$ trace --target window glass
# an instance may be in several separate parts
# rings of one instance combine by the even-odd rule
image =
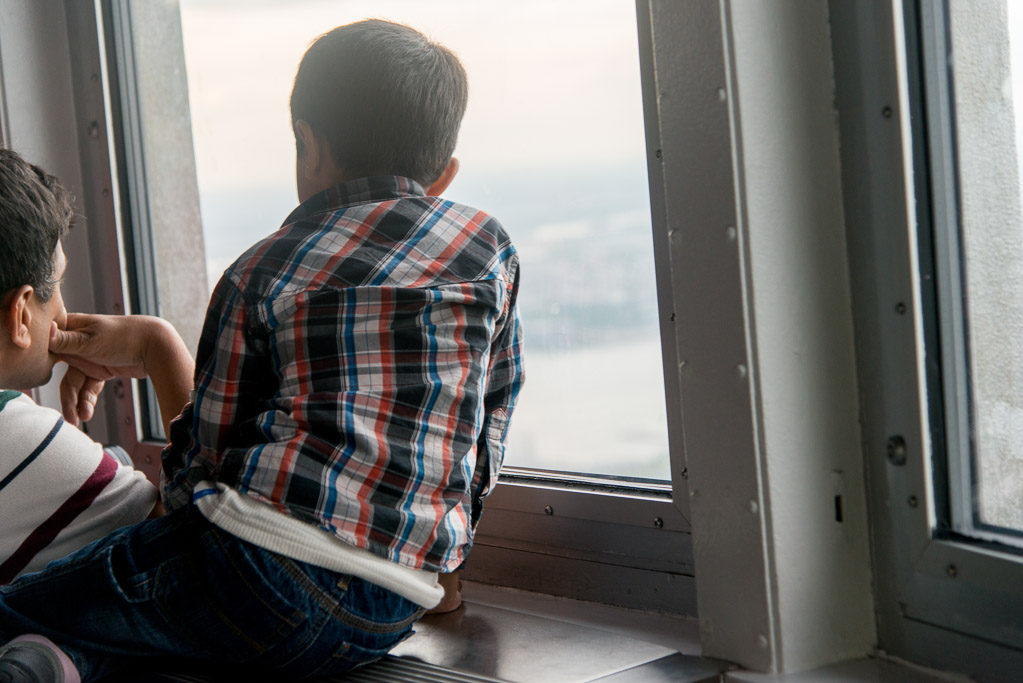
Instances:
[[[470,100],[456,152],[462,170],[444,196],[487,210],[505,225],[521,253],[520,308],[525,328],[527,381],[514,416],[506,465],[663,480],[669,473],[664,394],[657,317],[634,3],[623,0],[524,0],[513,3],[447,1],[429,2],[296,0],[286,3],[227,0],[180,0],[181,16],[208,277],[211,288],[226,266],[250,244],[273,231],[295,206],[294,145],[287,102],[297,65],[311,39],[335,26],[371,16],[410,24],[458,53],[470,76]]]
[[[1000,539],[1020,543],[1023,530],[1023,355],[1023,227],[1020,178],[1023,153],[1023,8],[1020,3],[1000,1],[979,3],[956,0],[949,4],[951,83],[955,138],[955,162],[958,174],[960,272],[952,275],[961,280],[963,332],[963,381],[950,398],[966,405],[958,419],[963,436],[951,450],[952,485],[965,492],[953,517],[958,531],[1000,533]],[[942,308],[947,315],[956,315],[946,301]],[[952,345],[960,340],[942,340]]]

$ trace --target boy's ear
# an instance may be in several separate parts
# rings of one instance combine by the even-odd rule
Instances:
[[[302,173],[308,178],[314,178],[320,169],[321,159],[321,151],[319,141],[308,123],[303,120],[297,120],[295,124],[295,134],[299,141],[302,152],[298,161]]]
[[[32,318],[32,313],[28,304],[35,289],[26,284],[9,293],[3,311],[3,321],[5,325],[4,333],[10,337],[11,341],[15,346],[25,349],[29,348],[32,342],[30,330],[30,325]]]
[[[457,158],[452,157],[439,177],[427,188],[426,196],[440,196],[447,188],[454,179],[459,169],[459,162]]]

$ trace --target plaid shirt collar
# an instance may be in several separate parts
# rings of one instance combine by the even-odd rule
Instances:
[[[370,176],[347,181],[327,189],[306,200],[293,211],[284,222],[285,226],[321,213],[335,210],[357,204],[407,198],[426,197],[425,191],[422,185],[414,179],[400,176]]]

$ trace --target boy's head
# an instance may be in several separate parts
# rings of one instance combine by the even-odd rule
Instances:
[[[313,142],[322,142],[329,151],[329,157],[345,180],[374,175],[398,175],[413,178],[425,186],[433,185],[447,171],[467,102],[468,88],[466,73],[454,53],[411,28],[380,20],[367,20],[339,27],[319,37],[307,50],[299,66],[291,98],[291,112],[298,150],[300,197],[303,166]]]
[[[60,328],[66,324],[66,314],[60,290],[60,283],[66,264],[60,241],[70,227],[73,214],[73,197],[56,178],[24,160],[15,152],[0,148],[0,279],[0,389],[29,389],[49,381],[56,358],[48,350],[50,327],[55,320]]]

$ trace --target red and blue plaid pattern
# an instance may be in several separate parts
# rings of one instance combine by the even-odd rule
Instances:
[[[456,569],[471,545],[472,527],[501,467],[509,418],[523,380],[521,330],[515,306],[518,283],[518,255],[499,222],[477,209],[427,196],[415,181],[394,176],[354,180],[315,196],[298,207],[277,232],[253,246],[224,273],[212,296],[197,353],[194,400],[174,423],[163,460],[168,482],[164,498],[171,509],[188,504],[198,481],[218,481],[277,507],[281,512],[329,530],[343,541],[410,567],[438,571]]]

